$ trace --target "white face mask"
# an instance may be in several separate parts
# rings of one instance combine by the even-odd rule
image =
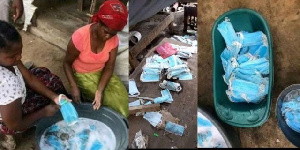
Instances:
[[[178,92],[181,91],[182,88],[181,87],[180,83],[171,82],[171,81],[164,80],[163,82],[158,85],[163,89],[168,89],[169,90]]]
[[[161,121],[162,117],[162,114],[158,112],[146,112],[143,118],[147,120],[152,126],[156,127],[162,120]]]
[[[134,80],[135,79],[130,79],[129,82],[129,94],[132,96],[139,96],[140,94],[140,93],[137,88],[136,83]]]

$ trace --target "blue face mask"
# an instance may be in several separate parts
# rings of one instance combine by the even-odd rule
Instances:
[[[227,65],[228,63],[233,56],[233,53],[226,48],[225,48],[223,52],[222,51],[221,56],[222,64],[225,71],[227,67]]]
[[[227,66],[225,72],[224,79],[227,84],[228,84],[229,80],[229,77],[230,79],[232,73],[234,69],[238,67],[239,65],[236,59],[234,57],[232,58],[228,61]]]
[[[163,90],[161,91],[162,97],[160,97],[154,98],[154,103],[163,103],[164,102],[171,103],[173,100],[172,96],[168,89]]]
[[[285,119],[285,121],[290,128],[295,131],[299,133],[300,133],[300,102],[299,97],[295,99],[290,99],[287,101],[283,101],[281,110],[283,115]]]
[[[178,51],[177,54],[178,57],[181,58],[187,59],[192,57],[192,54],[187,52]]]
[[[172,44],[170,45],[178,51],[189,53],[197,53],[197,46],[182,46],[174,44]]]
[[[169,90],[178,92],[181,91],[182,87],[181,89],[180,83],[171,82],[171,81],[164,80],[163,82],[158,85],[163,89],[168,89]]]
[[[226,95],[227,93],[229,99],[233,102],[240,102],[257,103],[261,102],[264,98],[268,92],[268,84],[264,85],[265,84],[256,84],[252,82],[247,81],[236,78],[234,78],[229,81],[229,88],[226,92]]]
[[[240,31],[242,32],[238,32],[237,35],[240,40],[242,44],[242,47],[246,47],[250,46],[261,45],[265,43],[267,43],[266,40],[267,39],[265,34],[262,34],[264,33],[260,31],[249,33],[245,31]]]
[[[140,80],[143,82],[156,82],[160,81],[160,74],[145,74],[143,71],[140,77]]]
[[[146,112],[144,116],[142,117],[145,119],[154,127],[156,127],[162,120],[161,121],[162,116],[163,115],[158,112]]]
[[[178,77],[179,80],[192,80],[193,78],[193,77],[192,73],[188,72],[184,72],[186,73],[182,73],[175,77]]]
[[[103,147],[102,143],[97,140],[95,140],[92,145],[90,149],[91,150],[99,150]]]
[[[269,57],[268,48],[266,45],[259,45],[257,46],[252,46],[256,48],[251,49],[249,52],[250,53],[254,56],[258,58],[266,58],[268,61]]]
[[[160,70],[163,68],[168,68],[170,66],[169,63],[168,59],[164,59],[160,56],[156,55],[154,55],[150,58],[152,58],[152,62],[155,62],[157,66],[159,63],[161,67]]]
[[[234,29],[231,23],[227,18],[223,22],[219,24],[217,28],[223,37],[227,46],[229,50],[236,49],[233,47],[241,48],[241,44],[242,46],[240,39],[236,34]]]
[[[259,74],[244,74],[238,71],[240,70],[236,69],[233,73],[233,76],[231,77],[241,79],[247,81],[257,84],[268,84],[268,78],[263,78],[263,76],[262,75],[258,73]]]
[[[49,142],[49,146],[50,145],[56,149],[58,150],[63,148],[62,147],[62,146],[60,142],[59,141],[58,137],[57,137],[53,135],[48,135],[46,138],[48,144]]]
[[[183,63],[179,57],[175,55],[171,55],[170,57],[166,58],[167,59],[169,63],[169,67],[167,68],[171,68],[174,67],[178,65],[182,65]]]
[[[136,101],[129,103],[129,107],[136,106],[142,105],[141,104],[140,100],[136,100]]]
[[[137,88],[136,83],[134,80],[135,79],[129,79],[129,94],[132,96],[136,96],[140,95],[140,93]]]
[[[184,127],[180,125],[173,123],[169,121],[166,121],[165,130],[166,131],[173,134],[177,135],[182,136],[184,132]]]
[[[239,55],[237,58],[238,65],[239,64],[241,64],[246,62],[250,60],[256,59],[255,56],[251,55],[253,54],[247,53],[245,54]]]
[[[81,142],[80,147],[80,149],[86,149],[86,143],[88,142],[90,134],[88,133],[91,133],[87,130],[84,130],[78,134],[79,140],[80,138],[80,144]]]
[[[144,104],[144,105],[148,105],[152,104],[151,101],[149,101]]]
[[[168,68],[166,74],[167,74],[167,78],[170,79],[174,76],[176,76],[180,74],[185,72],[189,72],[190,71],[186,64],[181,64],[183,65],[178,65],[174,67],[170,68]]]
[[[162,73],[161,72],[161,70],[157,68],[144,67],[143,70],[143,71],[145,74],[149,74],[154,75]]]
[[[61,93],[59,96],[59,100],[60,110],[65,122],[66,122],[67,125],[71,125],[75,124],[78,120],[78,116],[77,112],[74,107],[73,104],[65,99],[62,98],[63,95]]]
[[[239,68],[242,69],[249,70],[247,69],[254,70],[255,70],[254,72],[258,71],[260,73],[264,75],[270,74],[269,73],[269,63],[267,59],[265,58],[261,58],[259,59],[251,60],[246,62],[239,65]]]

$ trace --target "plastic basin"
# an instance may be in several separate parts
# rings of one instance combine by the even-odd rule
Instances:
[[[92,109],[92,105],[89,103],[85,103],[83,104],[79,104],[81,105],[74,104],[74,106],[80,118],[81,117],[97,120],[102,122],[112,129],[115,135],[116,139],[116,150],[123,150],[128,148],[128,124],[127,119],[118,113],[107,107],[102,106],[99,110],[95,111]],[[63,120],[62,116],[60,111],[55,114],[55,115],[51,117],[47,117],[40,120],[36,123],[36,132],[35,134],[37,145],[39,145],[41,136],[47,128],[59,121]]]
[[[300,96],[300,84],[293,84],[282,91],[277,99],[276,110],[276,115],[278,123],[278,125],[287,139],[293,144],[298,147],[300,147],[300,133],[297,132],[291,129],[286,123],[283,116],[282,115],[281,106],[282,108],[282,103],[287,94],[291,93],[289,92],[294,92],[299,93],[296,95]]]
[[[210,108],[206,106],[204,107],[198,107],[198,112],[199,112],[209,120],[218,130],[221,135],[224,139],[226,144],[228,147],[229,148],[237,148],[241,147],[241,143],[240,141],[239,134],[235,131],[233,127],[226,124],[219,120],[216,114],[213,110],[213,108]]]
[[[238,127],[255,127],[260,126],[267,121],[270,113],[273,82],[273,61],[272,40],[270,30],[268,25],[265,19],[257,12],[252,9],[235,9],[227,12],[222,15],[216,20],[212,29],[212,43],[214,59],[213,70],[213,84],[214,104],[216,112],[219,118],[226,123]],[[224,49],[226,45],[224,40],[220,33],[217,29],[218,24],[225,20],[225,16],[229,18],[236,32],[238,32],[242,30],[250,32],[261,31],[266,35],[268,39],[269,59],[270,66],[269,71],[269,89],[268,94],[262,102],[258,104],[244,103],[234,103],[229,100],[225,92],[228,88],[228,85],[224,81],[222,75],[226,74],[223,69],[221,60],[220,56]]]

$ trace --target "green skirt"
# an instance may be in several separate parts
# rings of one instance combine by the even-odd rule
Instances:
[[[105,106],[109,107],[123,115],[123,116],[128,117],[129,113],[129,109],[128,100],[129,100],[126,88],[120,79],[117,75],[113,74],[106,86],[106,87],[103,93],[103,98],[101,106]],[[74,70],[74,74],[75,80],[79,88],[82,95],[83,101],[87,101],[92,102],[94,101],[95,93],[98,88],[102,73],[102,70],[100,71],[89,73],[79,73]]]

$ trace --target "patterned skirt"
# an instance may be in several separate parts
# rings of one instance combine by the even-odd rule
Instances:
[[[51,73],[47,68],[43,67],[36,67],[38,68],[33,68],[29,70],[32,73],[46,85],[47,88],[58,94],[67,94],[67,92],[63,85],[63,84],[59,77]],[[26,96],[25,101],[22,105],[22,110],[23,116],[28,114],[33,113],[50,104],[51,100],[37,93],[26,86]],[[13,131],[8,129],[3,121],[1,119],[0,124],[0,133],[13,135],[19,132],[24,132],[22,131]]]
[[[106,86],[106,87],[103,93],[103,104],[100,105],[102,106],[106,106],[112,108],[112,109],[126,117],[128,117],[129,116],[128,93],[124,85],[118,76],[113,74]],[[75,80],[80,90],[83,100],[84,101],[93,102],[94,100],[95,94],[98,88],[102,73],[102,71],[100,71],[89,73],[79,73],[74,70],[74,74]]]

